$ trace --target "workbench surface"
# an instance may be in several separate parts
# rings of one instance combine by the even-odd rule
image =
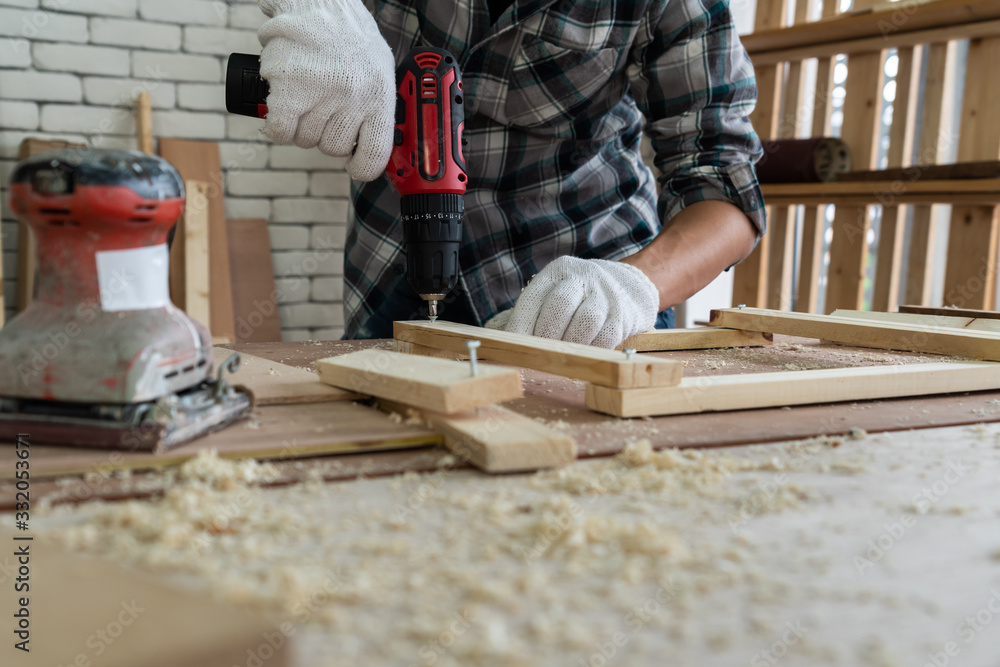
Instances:
[[[870,434],[854,424],[876,409],[862,404],[840,407],[851,435],[727,448],[651,451],[669,435],[651,421],[620,422],[601,436],[626,450],[615,457],[587,459],[560,471],[491,477],[463,468],[441,450],[434,461],[437,471],[334,483],[308,482],[280,487],[247,486],[244,480],[267,479],[268,469],[203,458],[170,479],[171,490],[161,499],[55,507],[33,524],[72,551],[98,554],[267,614],[294,627],[298,665],[760,665],[954,665],[996,667],[1000,657],[1000,425],[988,424]],[[950,399],[951,412],[996,420],[1000,401],[976,396]],[[700,353],[731,370],[748,351]],[[554,397],[528,406],[541,411],[556,409]]]

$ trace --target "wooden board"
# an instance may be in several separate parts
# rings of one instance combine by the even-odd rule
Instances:
[[[769,334],[714,327],[699,327],[684,329],[669,329],[655,330],[638,334],[626,340],[618,349],[633,349],[639,352],[656,352],[661,351],[765,346],[771,344],[773,339]]]
[[[109,561],[65,552],[41,534],[28,541],[21,535],[0,531],[0,536],[9,554],[22,547],[28,550],[27,562],[30,569],[30,590],[17,594],[13,589],[13,578],[0,599],[0,612],[6,620],[7,636],[0,649],[0,664],[10,667],[52,665],[99,665],[103,667],[213,667],[246,663],[249,648],[267,644],[265,637],[277,637],[266,663],[269,667],[289,667],[294,629],[289,623],[282,632],[281,623],[214,601],[208,592],[199,593],[166,586],[159,580]],[[30,637],[29,654],[15,649],[14,614],[20,611],[19,597],[28,598]],[[15,557],[9,557],[5,563],[16,563]]]
[[[210,330],[213,337],[235,340],[235,332],[224,199],[224,181],[218,144],[211,142],[205,142],[163,138],[160,142],[160,155],[169,161],[180,173],[184,180],[196,180],[208,183],[210,276],[211,312]],[[170,267],[170,282],[171,296],[175,304],[182,309],[186,306],[182,302],[185,291],[183,282],[184,244],[175,242],[171,248]]]
[[[517,370],[479,364],[473,376],[470,363],[411,355],[383,350],[369,349],[316,361],[320,379],[325,383],[359,393],[399,402],[411,406],[452,414],[517,398],[524,394]]]
[[[406,354],[414,354],[424,356],[461,361],[466,361],[470,358],[468,354],[455,353],[430,347],[398,340],[393,340],[393,347],[394,351]]]
[[[979,179],[1000,178],[1000,161],[996,160],[980,161],[938,165],[925,165],[890,168],[882,170],[864,171],[858,172],[854,171],[837,174],[836,178],[837,182],[856,181],[881,181],[925,179],[929,180],[970,179]]]
[[[126,452],[41,445],[32,445],[31,471],[33,480],[67,475],[161,468],[179,465],[205,451],[215,449],[220,457],[232,459],[256,458],[279,459],[409,448],[442,443],[441,436],[425,427],[394,423],[379,410],[347,401],[267,406],[254,409],[251,418],[162,454],[143,452]],[[13,479],[15,456],[13,447],[0,446],[0,479]]]
[[[496,362],[533,369],[613,387],[669,386],[679,384],[683,370],[681,365],[671,361],[650,357],[626,359],[624,353],[571,343],[440,321],[435,322],[394,322],[394,339],[458,353],[466,352],[466,341],[480,340],[479,357]]]
[[[209,184],[199,181],[185,181],[186,199],[184,215],[180,222],[184,246],[185,302],[185,311],[191,318],[210,329],[209,225],[207,192]]]
[[[761,408],[973,391],[1000,388],[1000,365],[989,362],[948,362],[944,363],[858,368],[811,370],[687,379],[678,387],[619,390],[591,385],[587,386],[586,405],[596,411],[620,417],[636,417]]]
[[[357,394],[333,387],[320,381],[316,373],[245,353],[240,353],[240,366],[234,374],[227,374],[226,379],[230,384],[246,386],[253,393],[256,406],[281,405],[340,401],[361,398]],[[231,349],[213,347],[213,367],[217,368],[234,353]]]
[[[873,348],[910,351],[1000,361],[1000,335],[977,331],[958,331],[949,328],[920,325],[910,326],[904,324],[864,321],[851,318],[748,309],[712,310],[712,325],[822,339],[834,342]]]
[[[259,342],[280,341],[282,337],[281,325],[278,307],[278,296],[276,290],[267,220],[261,219],[232,219],[227,221],[227,233],[232,281],[232,291],[235,322],[235,333],[237,342]]]
[[[566,465],[576,460],[577,450],[576,443],[568,433],[549,427],[502,406],[488,406],[473,411],[449,415],[427,410],[419,410],[420,417],[443,434],[445,447],[454,454],[483,471],[493,473],[523,472]],[[379,400],[382,409],[403,415],[407,415],[409,406],[397,402]]]

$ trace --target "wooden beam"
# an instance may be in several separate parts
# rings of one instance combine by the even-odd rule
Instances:
[[[317,374],[310,371],[241,352],[240,357],[240,365],[236,372],[226,376],[227,381],[234,385],[240,385],[250,390],[253,394],[255,407],[296,404],[334,402],[364,398],[357,394],[321,382]],[[213,365],[216,369],[233,354],[233,350],[213,346]]]
[[[960,331],[944,327],[920,326],[861,321],[849,318],[819,315],[810,315],[748,308],[744,309],[713,310],[711,321],[712,325],[813,338],[863,347],[898,350],[1000,361],[1000,336],[984,332]]]
[[[1000,19],[1000,0],[939,0],[935,2],[912,3],[903,7],[888,3],[885,9],[878,11],[865,10],[859,13],[849,13],[840,17],[781,29],[778,25],[765,29],[758,25],[754,33],[741,37],[741,41],[754,59],[771,52],[795,49],[809,49],[814,56],[825,55],[824,48],[831,45],[842,49],[841,43],[864,39],[881,40],[883,49],[898,45],[886,42],[902,35],[925,31],[940,31],[955,26],[962,26]]]
[[[944,180],[993,179],[1000,178],[1000,160],[978,161],[939,165],[929,164],[869,171],[854,171],[837,174],[836,178],[837,182],[858,181],[880,181],[905,180],[914,181],[918,179],[937,180]]]
[[[523,391],[518,370],[478,364],[477,375],[471,375],[470,364],[443,359],[437,359],[376,349],[369,349],[316,361],[316,365],[322,382],[354,392],[400,402],[407,405],[451,414],[522,397]]]
[[[394,351],[406,354],[410,354],[461,361],[466,361],[470,358],[468,354],[457,353],[399,340],[393,340]]]
[[[943,307],[944,308],[919,305],[901,305],[898,312],[907,313],[953,316],[983,319],[996,319],[1000,320],[1000,312],[988,310],[970,309]]]
[[[769,202],[808,203],[830,203],[853,202],[888,205],[926,201],[946,203],[958,201],[975,201],[991,204],[1000,203],[1000,179],[940,180],[918,179],[914,180],[876,181],[859,181],[800,184],[762,184],[763,195]]]
[[[449,415],[427,410],[416,411],[430,427],[443,434],[445,447],[462,459],[483,471],[493,473],[522,472],[565,465],[576,461],[577,449],[575,440],[570,436],[502,406],[487,406],[475,411]],[[407,405],[379,399],[379,405],[385,411],[406,415],[409,410]]]
[[[678,387],[633,389],[624,390],[588,385],[586,393],[586,406],[592,410],[619,417],[657,416],[889,398],[986,390],[1000,388],[1000,365],[986,362],[946,362],[934,363],[830,369],[688,378]]]
[[[476,340],[482,342],[477,354],[480,358],[502,363],[551,373],[602,385],[622,388],[652,386],[669,386],[679,384],[683,370],[683,363],[655,357],[637,357],[630,360],[621,352],[543,338],[440,321],[435,323],[414,321],[394,322],[394,339],[458,353],[466,352],[466,342]]]
[[[746,347],[771,346],[773,337],[768,334],[733,329],[709,327],[699,327],[699,328],[655,330],[638,334],[626,340],[617,350],[632,349],[641,352]]]
[[[186,197],[185,210],[181,223],[183,228],[185,287],[185,312],[193,319],[211,330],[210,303],[209,248],[209,225],[207,192],[209,184],[199,181],[185,181]]]

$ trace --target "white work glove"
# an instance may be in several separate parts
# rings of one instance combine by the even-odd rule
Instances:
[[[654,326],[659,310],[659,295],[656,287],[642,270],[620,262],[564,256],[553,261],[534,277],[518,299],[513,309],[502,312],[485,324],[487,328],[497,329],[613,349],[630,336],[649,330]]]
[[[295,144],[304,148],[318,147],[325,154],[342,157],[353,155],[346,165],[347,172],[356,179],[370,181],[384,172],[391,153],[395,110],[395,66],[391,50],[380,33],[374,19],[360,0],[260,0],[261,9],[270,19],[261,26],[258,37],[262,46],[261,74],[270,84],[265,134],[278,144]]]

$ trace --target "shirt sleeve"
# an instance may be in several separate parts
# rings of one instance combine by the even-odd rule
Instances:
[[[669,0],[659,3],[660,14],[652,13],[639,31],[630,57],[630,80],[633,97],[646,118],[646,130],[655,153],[654,162],[661,173],[658,212],[665,226],[686,206],[699,201],[714,200],[728,201],[743,210],[757,228],[758,238],[766,232],[765,212],[754,164],[762,155],[761,145],[748,117],[756,102],[757,89],[753,68],[736,32],[728,0]]]

